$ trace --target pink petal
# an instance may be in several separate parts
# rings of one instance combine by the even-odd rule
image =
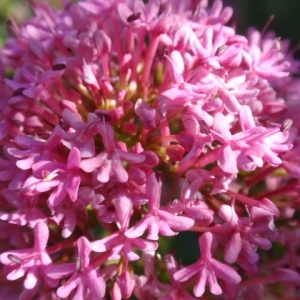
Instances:
[[[75,202],[77,199],[79,186],[81,181],[81,177],[79,175],[75,175],[71,177],[69,183],[67,190],[68,193],[70,197],[71,201]]]
[[[149,225],[149,223],[153,222],[153,217],[150,215],[146,215],[135,225],[124,233],[124,235],[130,238],[134,238],[139,237],[145,232]]]
[[[38,267],[31,267],[28,272],[24,282],[24,287],[27,289],[31,289],[35,287],[37,283],[38,278],[38,274],[39,270]]]
[[[134,238],[136,239],[131,239],[132,244],[138,249],[142,251],[153,251],[157,249],[158,248],[158,244],[159,243],[155,242],[144,240],[140,238]]]
[[[194,294],[196,297],[200,297],[204,294],[205,290],[205,287],[208,275],[208,272],[206,268],[201,269],[203,270],[199,270],[200,273],[198,278],[193,289]]]
[[[91,250],[91,245],[89,241],[84,237],[80,237],[77,242],[78,252],[78,256],[81,258],[83,266],[86,267],[89,265],[89,261],[90,261],[89,257]]]
[[[232,174],[236,174],[238,173],[237,162],[237,151],[233,151],[230,146],[225,146],[223,149],[223,151],[221,151],[220,156],[218,163],[221,169],[225,172]]]
[[[238,284],[241,282],[241,278],[239,274],[231,267],[218,261],[214,259],[210,259],[210,262],[213,267],[217,277],[229,283]]]
[[[252,112],[249,106],[243,105],[239,113],[240,113],[240,121],[242,129],[245,130],[250,129],[255,127],[255,122],[253,117]]]
[[[60,279],[69,276],[74,273],[76,272],[76,268],[75,263],[65,263],[67,264],[55,265],[51,265],[46,268],[45,271],[46,276],[47,276],[52,279]]]
[[[111,170],[114,175],[119,182],[127,182],[128,180],[128,174],[123,165],[120,159],[116,158],[112,158],[114,159],[111,162]]]
[[[103,278],[99,276],[95,270],[90,270],[86,275],[86,280],[85,280],[88,287],[92,294],[94,299],[103,299],[103,298],[105,294],[106,284]]]
[[[20,268],[14,270],[9,273],[6,278],[11,281],[18,279],[24,276],[25,275],[25,271],[24,268],[20,267]]]
[[[67,170],[75,172],[79,170],[81,161],[80,151],[75,147],[73,147],[70,152],[68,157],[67,166]]]
[[[69,281],[62,286],[58,288],[57,293],[58,296],[62,298],[66,298],[70,295],[71,291],[75,289],[77,287],[78,283],[75,279],[77,278],[71,278]]]
[[[88,173],[90,173],[97,169],[100,165],[102,165],[104,160],[107,158],[107,153],[105,152],[100,153],[100,154],[93,157],[82,160],[80,166],[82,170]]]
[[[178,231],[185,231],[189,229],[194,225],[195,221],[192,219],[188,217],[182,216],[177,216],[165,211],[160,210],[159,212],[159,216],[167,222],[170,227],[171,228]]]
[[[204,259],[210,259],[211,257],[211,247],[213,239],[213,236],[211,232],[207,232],[203,234],[202,234],[200,238],[199,239],[199,245],[201,252],[201,257]]]
[[[44,222],[40,222],[36,224],[34,228],[34,238],[35,236],[34,243],[34,249],[38,252],[43,252],[45,249],[46,248],[49,236],[49,230],[47,224]]]
[[[216,276],[214,272],[211,272],[207,270],[208,274],[207,275],[207,282],[208,282],[211,293],[215,295],[220,295],[222,294],[222,290],[219,284],[218,283]]]
[[[202,269],[201,264],[200,265],[198,261],[197,263],[193,264],[178,271],[174,273],[173,278],[175,280],[181,282],[187,281],[189,279],[194,275],[199,272],[203,272],[200,270]]]
[[[235,263],[242,248],[242,240],[239,232],[235,232],[232,236],[225,249],[224,258],[227,263]]]

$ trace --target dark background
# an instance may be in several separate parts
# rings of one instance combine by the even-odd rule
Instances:
[[[291,38],[292,45],[297,45],[300,41],[300,0],[223,0],[224,5],[234,7],[234,16],[233,20],[237,25],[237,32],[241,34],[245,34],[247,29],[252,26],[261,31],[271,15],[274,15],[275,17],[268,29],[275,31],[277,36],[283,39]]]

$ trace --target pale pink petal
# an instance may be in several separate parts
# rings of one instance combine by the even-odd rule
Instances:
[[[31,267],[28,272],[26,277],[24,281],[24,287],[27,289],[31,289],[35,287],[37,283],[38,278],[38,274],[39,270],[37,267]]]
[[[75,279],[76,278],[71,278],[69,281],[62,286],[58,288],[57,293],[58,296],[62,298],[67,298],[73,290],[77,287],[78,283]]]
[[[38,252],[43,252],[45,249],[47,245],[49,237],[49,230],[47,224],[44,222],[40,222],[36,224],[34,228],[34,238],[35,236],[34,243],[34,249]]]
[[[92,271],[87,272],[85,281],[88,287],[92,294],[94,299],[103,299],[104,295],[105,295],[106,285],[105,281],[104,280],[95,270],[90,270]]]

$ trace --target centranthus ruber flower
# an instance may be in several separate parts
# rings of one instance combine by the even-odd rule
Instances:
[[[87,300],[110,299],[170,300],[203,298],[250,299],[267,299],[300,298],[298,281],[299,277],[299,189],[300,185],[299,132],[300,61],[294,57],[296,49],[289,50],[290,42],[268,31],[269,21],[262,32],[251,28],[246,36],[239,33],[231,21],[234,16],[234,8],[223,6],[222,0],[148,0],[96,0],[62,1],[54,8],[46,1],[31,0],[29,5],[33,14],[27,21],[17,24],[10,16],[6,25],[10,36],[0,49],[0,252],[0,298],[12,300],[54,299],[58,298]]]
[[[24,282],[24,287],[29,290],[35,288],[41,281],[43,277],[49,286],[54,286],[58,283],[55,280],[49,279],[46,275],[45,271],[47,266],[51,265],[52,261],[45,249],[49,238],[49,231],[46,223],[40,222],[35,225],[34,230],[34,247],[29,249],[21,249],[8,251],[1,254],[0,259],[1,263],[6,265],[4,272],[7,273],[7,280],[16,280],[26,275]]]
[[[91,265],[89,256],[91,251],[91,246],[89,242],[85,237],[82,237],[77,240],[78,255],[74,263],[63,264],[54,266],[50,266],[46,269],[46,273],[48,277],[55,280],[72,275],[65,284],[59,287],[57,291],[57,295],[62,298],[68,298],[71,292],[75,289],[77,290],[73,295],[74,299],[85,299],[91,295],[96,299],[102,299],[105,293],[105,288],[106,288],[104,279],[100,276],[96,269],[101,263],[97,262],[97,266]],[[101,257],[102,262],[104,262],[106,258]]]
[[[241,278],[237,272],[237,271],[227,265],[220,262],[212,257],[211,251],[213,236],[210,232],[206,232],[199,239],[199,245],[201,253],[201,259],[195,263],[182,269],[175,272],[173,276],[174,280],[181,282],[186,281],[195,275],[196,275],[196,282],[193,290],[196,297],[201,297],[205,290],[205,285],[208,284],[211,292],[216,295],[220,295],[222,293],[222,289],[218,283],[217,278],[224,280],[228,284],[232,285],[232,288],[236,288],[236,285],[240,284]]]
[[[148,228],[149,232],[147,238],[153,240],[159,240],[158,233],[167,236],[172,236],[178,234],[172,230],[180,231],[184,231],[190,228],[194,225],[194,220],[188,217],[182,216],[178,216],[167,211],[160,207],[160,196],[162,181],[162,173],[152,173],[148,178],[146,185],[146,194],[149,200],[148,204],[149,208],[149,212],[135,225],[131,228],[125,233],[126,236],[131,238],[140,237]]]
[[[25,182],[22,188],[26,193],[42,193],[56,187],[56,190],[52,192],[48,200],[50,207],[55,206],[59,204],[65,197],[68,194],[71,200],[74,202],[76,201],[81,178],[79,174],[80,162],[80,154],[78,149],[74,147],[70,152],[66,163],[56,162],[45,160],[36,163],[32,166],[33,176],[28,178]]]

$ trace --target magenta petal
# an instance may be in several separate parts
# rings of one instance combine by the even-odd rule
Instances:
[[[249,106],[243,105],[239,113],[240,113],[240,122],[243,130],[247,130],[255,127],[255,122],[253,117],[252,112]]]
[[[221,169],[225,172],[232,174],[236,174],[238,173],[237,162],[237,153],[230,148],[230,146],[225,146],[221,152],[221,154],[218,162]]]
[[[210,259],[211,257],[211,249],[213,238],[213,236],[211,232],[207,232],[203,234],[202,234],[200,238],[199,239],[199,245],[201,252],[201,254],[202,258],[206,259]]]
[[[17,161],[16,163],[17,167],[23,170],[27,170],[30,169],[35,161],[36,158],[34,156],[30,156],[30,157],[23,159]]]
[[[75,147],[73,148],[72,148],[69,154],[67,164],[67,169],[70,171],[78,171],[80,167],[81,160],[80,151]]]
[[[196,297],[200,297],[204,294],[205,290],[205,286],[207,281],[208,274],[209,275],[207,270],[206,268],[202,268],[204,269],[200,270],[200,273],[198,278],[193,289],[194,294]]]
[[[86,275],[86,283],[93,296],[94,299],[101,299],[103,298],[105,294],[106,284],[103,278],[98,275],[96,271],[97,270],[90,270]]]
[[[124,233],[124,235],[130,238],[134,238],[139,237],[144,233],[149,225],[153,220],[153,219],[151,216],[147,215],[141,219],[138,223]]]
[[[38,278],[38,274],[39,270],[38,267],[31,267],[28,272],[24,282],[24,287],[27,289],[31,289],[35,287],[37,283]]]
[[[98,168],[103,162],[104,158],[105,160],[107,156],[108,155],[104,152],[100,154],[93,157],[82,160],[80,166],[82,170],[88,173],[92,172]]]
[[[213,129],[218,133],[221,138],[222,143],[223,141],[224,140],[231,140],[232,136],[230,132],[228,122],[226,118],[223,114],[219,113],[217,113],[214,118]]]
[[[75,263],[65,263],[67,264],[55,265],[51,265],[46,268],[45,271],[46,276],[47,276],[52,279],[60,279],[69,276],[74,273],[75,273],[76,269]]]
[[[140,163],[144,162],[145,158],[145,156],[143,154],[131,153],[123,151],[118,151],[118,150],[116,151],[120,158],[121,159],[126,161],[130,163]]]
[[[219,216],[219,217],[228,222],[236,221],[237,217],[232,206],[228,205],[221,205],[218,212]]]
[[[238,284],[241,282],[241,278],[239,274],[231,267],[218,261],[214,259],[211,259],[210,262],[213,267],[217,277],[224,280],[226,282],[234,284]]]
[[[99,252],[104,252],[111,248],[116,247],[116,245],[122,244],[124,242],[122,241],[121,241],[118,233],[114,233],[102,239],[91,242],[91,247],[92,251]]]
[[[43,222],[40,222],[36,224],[34,228],[34,238],[35,236],[34,245],[34,249],[39,252],[40,252],[44,251],[47,245],[48,240],[49,236],[49,230],[47,224]]]
[[[121,273],[121,274],[117,279],[117,281],[122,292],[122,296],[126,299],[129,299],[132,294],[132,291],[135,285],[135,280],[132,279],[129,272],[126,270]]]
[[[26,272],[25,272],[24,268],[18,268],[14,270],[9,273],[6,278],[7,278],[7,279],[12,281],[20,278],[24,276]]]
[[[159,216],[165,220],[172,229],[179,231],[185,231],[189,229],[193,226],[195,222],[193,219],[183,216],[177,216],[165,211],[160,210],[159,212]]]
[[[128,226],[132,212],[132,209],[133,205],[131,199],[125,196],[121,196],[115,200],[115,207],[117,218],[119,222],[123,228]]]
[[[155,173],[153,173],[148,177],[146,185],[146,193],[149,199],[149,204],[150,211],[157,210],[159,209],[160,205],[160,197],[161,193],[162,181]]]
[[[61,184],[58,185],[56,190],[52,192],[48,199],[50,206],[55,206],[59,204],[65,197],[67,194],[67,189],[68,183],[64,182],[65,183]]]
[[[97,175],[97,180],[100,182],[104,183],[108,182],[110,178],[110,174],[112,170],[112,161],[110,160],[103,160],[102,165],[101,163],[100,169]],[[122,167],[123,169],[123,166]]]
[[[74,202],[77,200],[79,186],[81,181],[81,177],[79,175],[75,175],[70,178],[69,185],[67,189],[71,200]]]
[[[64,238],[68,238],[71,235],[75,228],[76,224],[76,214],[72,213],[70,213],[66,215],[64,221],[64,226],[62,231],[62,235]]]
[[[119,182],[127,182],[128,180],[128,174],[123,165],[121,161],[121,160],[113,158],[111,165],[111,169],[114,175]]]
[[[155,218],[156,217],[153,217],[148,219],[148,230],[149,232],[147,236],[147,239],[153,240],[157,240],[159,239],[158,234],[160,230],[159,224]],[[175,235],[175,233],[171,231],[171,232],[172,233],[167,232],[167,234],[169,233],[170,236]],[[151,218],[153,220],[150,222]]]
[[[40,192],[44,192],[48,191],[52,188],[58,185],[60,183],[56,180],[46,181],[42,181],[38,180],[35,185],[35,187],[36,191]]]
[[[215,295],[220,295],[222,294],[222,290],[219,284],[218,283],[216,276],[214,272],[209,272],[209,270],[207,270],[207,282],[208,282],[211,293]]]
[[[158,244],[159,243],[155,242],[144,240],[140,238],[134,238],[136,239],[131,239],[132,244],[138,249],[142,251],[153,251],[157,249],[158,248]]]
[[[239,232],[235,232],[232,236],[225,249],[224,258],[227,263],[232,263],[236,262],[237,259],[240,252],[242,248],[242,240]]]
[[[57,293],[58,296],[62,298],[66,298],[70,295],[71,291],[75,289],[78,284],[78,283],[75,279],[77,278],[71,278],[69,281],[62,286],[58,288]]]
[[[174,273],[173,278],[175,280],[181,282],[187,281],[189,279],[194,275],[199,272],[201,272],[200,266],[202,266],[198,263],[195,263],[178,271]]]
[[[84,237],[80,237],[77,242],[78,252],[78,256],[80,257],[82,261],[82,265],[85,267],[87,267],[89,265],[89,261],[90,261],[89,257],[91,250],[91,245],[89,241]]]

